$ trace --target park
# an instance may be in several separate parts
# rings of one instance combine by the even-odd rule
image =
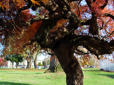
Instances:
[[[9,84],[13,85],[22,84],[20,83],[27,85],[31,84],[41,85],[39,84],[50,85],[56,85],[54,84],[61,85],[90,85],[88,84],[95,85],[104,85],[104,83],[107,85],[113,85],[114,57],[114,0],[1,0],[0,3],[0,68],[1,66],[0,73],[0,78],[1,84],[5,85]],[[50,55],[43,61],[38,63],[38,59],[41,55],[45,56]],[[12,70],[8,65],[9,60],[12,68]],[[27,62],[20,65],[21,62],[26,61]],[[36,69],[42,66],[41,69]]]

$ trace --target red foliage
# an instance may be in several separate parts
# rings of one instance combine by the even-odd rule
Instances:
[[[5,63],[1,57],[0,59],[0,66],[4,66],[5,64]]]
[[[1,0],[0,2],[0,6],[5,12],[5,10],[7,11],[6,15],[3,14],[3,16],[5,16],[3,19],[5,21],[6,19],[6,25],[12,24],[14,25],[14,29],[10,28],[10,27],[4,30],[0,30],[0,41],[1,40],[3,36],[1,35],[4,35],[5,38],[3,39],[7,39],[5,41],[5,45],[6,45],[4,50],[4,54],[14,53],[18,53],[23,51],[23,45],[30,42],[31,39],[34,39],[34,37],[36,33],[42,22],[42,20],[34,23],[30,26],[21,26],[19,27],[14,24],[17,24],[22,22],[20,21],[26,22],[35,17],[35,16],[32,15],[28,9],[21,12],[20,16],[17,21],[18,22],[14,23],[14,20],[16,16],[16,12],[25,5],[25,1],[30,1],[28,0]],[[103,9],[99,8],[105,3],[106,3],[106,0],[95,0],[97,1],[93,2],[90,4],[91,8],[89,8],[87,4],[85,5],[81,5],[79,6],[78,2],[79,1],[70,3],[71,9],[79,18],[83,20],[82,14],[84,16],[86,16],[85,20],[88,19],[88,16],[84,15],[84,13],[89,13],[90,15],[92,11],[93,12],[97,14],[98,19],[97,21],[100,28],[101,29],[106,33],[107,33],[107,36],[111,34],[112,33],[112,36],[107,37],[111,39],[112,39],[114,35],[113,30],[114,32],[114,21],[111,19],[104,16],[104,13],[109,13],[113,15],[114,15],[114,10],[108,6]],[[59,20],[56,25],[55,28],[50,31],[51,32],[55,31],[59,29],[62,29],[67,21],[68,20],[63,19],[61,20]],[[34,6],[35,5],[41,5],[38,2],[38,0],[31,0]],[[41,13],[40,11],[40,14],[48,14],[48,11],[44,9],[43,8]],[[83,31],[84,27],[82,26],[80,30],[78,30],[79,34],[82,34],[79,32]],[[108,5],[112,3],[114,3],[113,0],[108,0]],[[42,0],[42,1],[45,5],[45,3],[50,0]],[[93,0],[85,0],[90,2]],[[106,32],[107,29],[110,32]],[[112,8],[114,5],[114,4],[112,4]],[[104,34],[103,32],[99,34]],[[0,11],[1,15],[2,15],[2,11],[1,13]],[[4,18],[7,17],[9,18]]]

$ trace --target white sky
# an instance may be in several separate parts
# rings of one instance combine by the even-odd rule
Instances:
[[[40,54],[39,54],[37,59],[40,61],[44,60],[46,58],[51,56],[47,54],[42,54],[44,53]]]

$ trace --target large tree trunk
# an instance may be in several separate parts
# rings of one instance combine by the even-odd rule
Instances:
[[[38,64],[37,61],[37,57],[35,57],[34,62],[34,68],[37,68]]]
[[[66,79],[67,85],[83,85],[83,73],[81,67],[82,66],[80,66],[78,61],[74,55],[74,51],[73,47],[70,47],[71,45],[65,43],[66,41],[65,42],[63,41],[57,45],[56,46],[54,49],[52,49],[56,55],[63,69],[66,74]]]

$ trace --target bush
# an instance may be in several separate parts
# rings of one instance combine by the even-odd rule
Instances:
[[[38,66],[43,66],[40,61],[38,64]]]

